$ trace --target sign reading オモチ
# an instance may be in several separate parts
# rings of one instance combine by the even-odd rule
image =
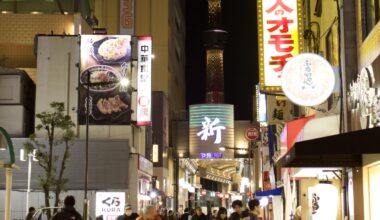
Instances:
[[[203,104],[199,105],[190,105],[189,133],[190,157],[194,158],[198,158],[201,153],[210,152],[219,152],[219,147],[226,146],[234,146],[234,112],[233,105],[223,104]],[[233,152],[225,152],[223,157],[233,157]]]
[[[262,92],[276,93],[281,92],[281,76],[284,65],[293,57],[299,54],[302,49],[302,36],[301,32],[302,26],[302,16],[301,14],[302,0],[258,0],[258,21],[260,70],[260,88]]]

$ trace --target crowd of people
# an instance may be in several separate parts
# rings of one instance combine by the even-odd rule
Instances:
[[[117,217],[116,220],[259,220],[258,216],[260,215],[260,203],[258,199],[253,199],[248,202],[248,207],[244,207],[242,201],[236,200],[232,202],[232,207],[233,211],[228,217],[228,210],[224,207],[220,207],[217,211],[216,209],[206,215],[202,211],[201,207],[196,207],[195,209],[189,210],[187,207],[182,214],[176,213],[172,210],[163,209],[158,213],[155,206],[146,206],[143,211],[141,216],[137,214],[137,213],[133,211],[133,207],[129,204],[125,206],[124,210],[124,214]],[[64,200],[64,206],[61,211],[56,213],[51,220],[82,220],[82,216],[78,213],[74,207],[75,203],[75,198],[72,196],[67,196]],[[27,216],[25,220],[31,220],[33,215],[35,212],[35,208],[31,207]],[[104,220],[103,216],[99,216],[94,219],[97,220]]]

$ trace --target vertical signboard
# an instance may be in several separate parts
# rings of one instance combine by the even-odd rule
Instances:
[[[131,58],[131,36],[125,35],[81,35],[80,56],[79,97],[79,115],[78,120],[81,125],[86,124],[86,114],[89,114],[89,123],[96,125],[122,125],[129,124],[131,120],[131,96],[127,88],[123,88],[120,83],[122,79],[130,79],[131,70],[130,66]],[[89,111],[86,110],[87,102],[89,102]],[[89,101],[87,98],[87,92],[89,92]]]
[[[134,35],[134,11],[135,1],[133,0],[120,0],[120,24],[119,31],[120,29],[120,34]]]
[[[260,76],[261,91],[265,92],[274,93],[281,92],[281,76],[282,70],[286,62],[298,54],[299,54],[302,49],[302,33],[302,23],[302,17],[301,13],[302,5],[302,0],[258,0],[258,21],[259,43]]]
[[[137,86],[137,125],[141,126],[145,126],[150,124],[151,118],[151,66],[152,44],[152,36],[139,36],[138,39],[138,63]]]
[[[117,217],[124,214],[125,198],[125,192],[97,192],[96,195],[96,216],[98,216],[103,215],[103,219],[108,220],[116,220]]]
[[[223,104],[202,104],[200,105],[191,105],[190,108],[189,131],[189,139],[190,157],[195,158],[203,159],[233,157],[234,152],[231,150],[227,150],[221,155],[219,148],[222,147],[234,147],[234,110],[233,105]]]

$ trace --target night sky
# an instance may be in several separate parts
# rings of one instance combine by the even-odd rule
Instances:
[[[252,120],[253,110],[253,106],[252,101],[254,93],[254,88],[258,81],[258,50],[256,10],[256,1],[252,0],[241,0],[237,1],[231,0],[222,0],[222,21],[224,28],[229,34],[228,42],[225,46],[224,54],[225,86],[225,103],[231,104],[235,105],[235,120]],[[186,71],[187,105],[205,103],[206,61],[206,53],[202,41],[202,32],[207,29],[207,0],[186,0],[186,7]]]

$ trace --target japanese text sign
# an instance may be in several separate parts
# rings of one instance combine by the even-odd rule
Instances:
[[[123,214],[124,212],[125,200],[125,192],[97,192],[96,195],[96,216],[98,216],[103,215],[103,219],[108,220],[115,220],[118,216]]]
[[[282,70],[286,62],[298,54],[299,54],[302,48],[302,35],[300,35],[302,26],[301,22],[302,20],[301,12],[302,4],[300,0],[258,0],[258,13],[259,49],[260,71],[260,77],[261,91],[265,92],[274,93],[281,92],[281,78]]]
[[[191,105],[190,108],[189,133],[189,137],[190,157],[204,159],[213,157],[212,155],[207,153],[219,151],[219,147],[226,146],[234,146],[234,112],[233,105],[221,104],[202,104],[200,105]],[[218,155],[224,157],[233,157],[233,151]]]
[[[142,126],[149,125],[151,120],[151,67],[152,45],[152,40],[150,36],[142,36],[138,38],[138,59],[137,90],[137,125]]]

